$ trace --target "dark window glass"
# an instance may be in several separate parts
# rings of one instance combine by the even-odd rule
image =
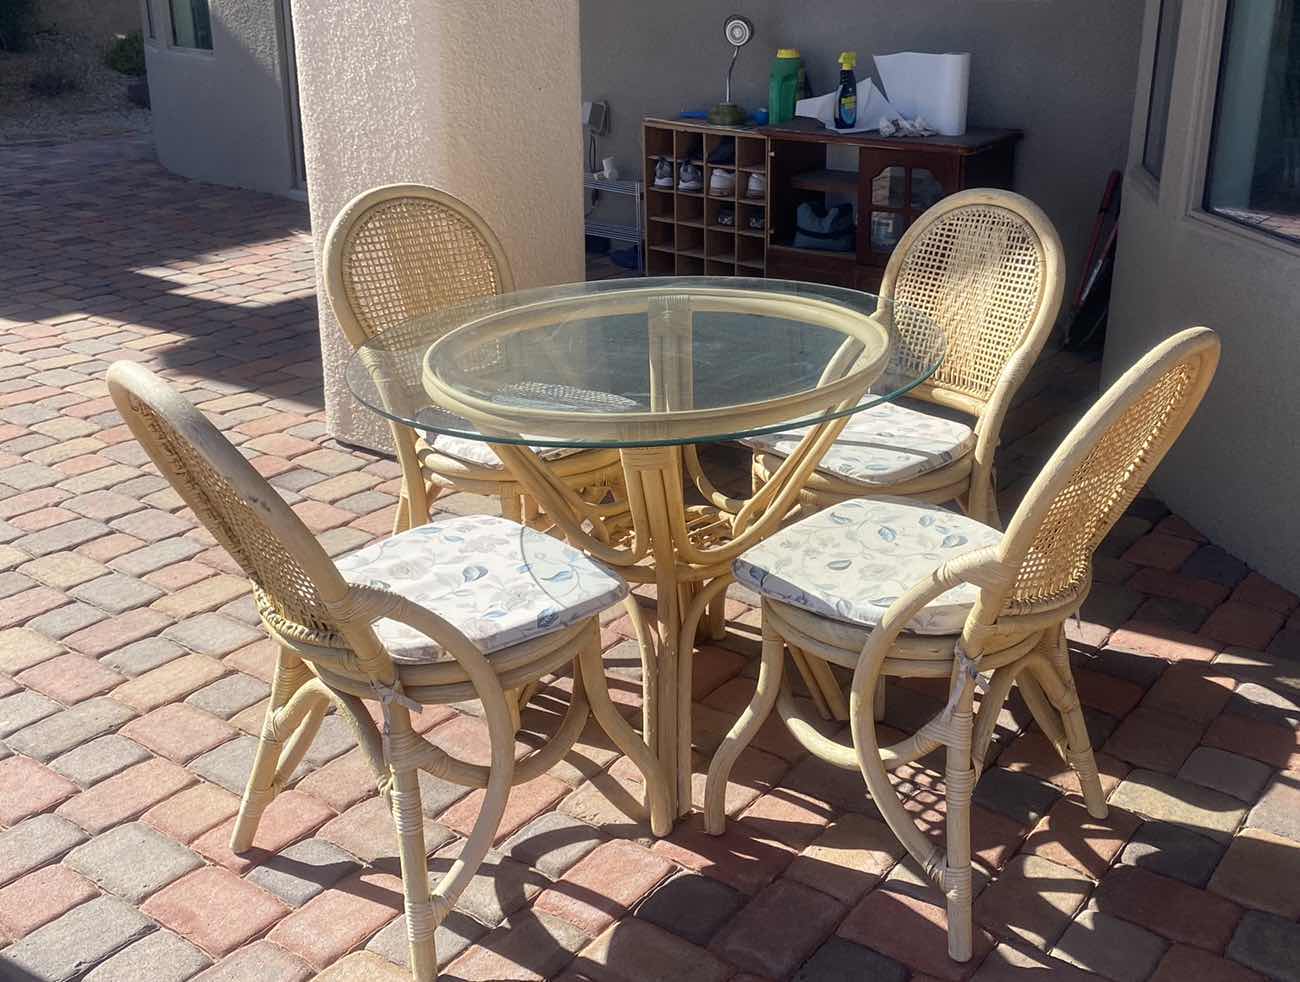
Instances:
[[[1160,11],[1143,156],[1143,167],[1157,179],[1161,178],[1172,89],[1174,65],[1182,12],[1182,0],[1163,0]]]
[[[212,50],[212,39],[208,0],[170,0],[173,41],[174,46],[208,50]]]
[[[1205,199],[1207,210],[1274,235],[1300,243],[1300,3],[1295,0],[1231,0],[1228,11]]]

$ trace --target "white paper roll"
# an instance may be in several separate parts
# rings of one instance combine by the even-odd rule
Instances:
[[[970,53],[935,54],[912,52],[901,52],[888,55],[877,55],[874,60],[889,102],[908,119],[923,117],[940,135],[957,136],[965,134],[969,91]]]

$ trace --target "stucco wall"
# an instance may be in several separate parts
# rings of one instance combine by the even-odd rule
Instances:
[[[705,108],[719,100],[729,47],[721,35],[722,20],[733,9],[754,21],[756,37],[741,53],[734,77],[738,102],[749,108],[767,105],[767,75],[777,46],[798,46],[818,91],[828,91],[838,79],[837,53],[848,48],[859,52],[859,76],[871,67],[870,54],[902,50],[971,51],[972,65],[970,124],[1021,128],[1027,133],[1017,152],[1017,189],[1039,203],[1058,226],[1069,258],[1072,278],[1077,275],[1107,174],[1125,163],[1142,15],[1138,0],[818,0],[812,3],[748,0],[722,5],[691,0],[582,0],[583,99],[609,99],[614,130],[602,142],[602,154],[615,154],[625,171],[639,171],[640,118],[646,114],[673,114],[685,108]]]
[[[66,32],[84,34],[103,39],[140,29],[140,11],[138,0],[39,0],[36,6],[36,18],[41,27]]]
[[[278,0],[209,0],[213,43],[212,51],[169,47],[170,25],[166,0],[152,0],[157,39],[145,42],[155,143],[162,165],[188,178],[276,193],[284,193],[294,187],[292,141],[278,19]]]
[[[1179,44],[1162,182],[1157,187],[1135,160],[1128,171],[1104,367],[1108,379],[1118,375],[1159,340],[1184,327],[1205,324],[1221,334],[1224,354],[1215,380],[1195,419],[1151,482],[1167,504],[1215,542],[1292,590],[1300,590],[1300,559],[1295,487],[1300,475],[1296,422],[1300,417],[1300,347],[1296,332],[1300,298],[1300,248],[1273,241],[1199,212],[1203,167],[1211,117],[1222,19],[1213,0],[1184,0],[1184,21]],[[1147,87],[1139,83],[1134,139],[1144,132]],[[1154,9],[1146,33],[1147,60],[1154,37]]]
[[[480,212],[501,238],[520,288],[582,279],[582,240],[578,17],[577,0],[522,4],[508,0],[414,3],[407,0],[379,0],[366,4],[338,4],[324,0],[293,0],[310,207],[318,260],[324,235],[339,209],[356,194],[375,185],[403,181],[432,184],[463,199]],[[350,349],[320,291],[321,333],[329,430],[338,437],[374,446],[387,443],[387,430],[348,398],[342,374]]]

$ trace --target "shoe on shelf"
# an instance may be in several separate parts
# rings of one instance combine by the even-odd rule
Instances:
[[[734,208],[728,207],[721,207],[717,213],[716,223],[721,226],[734,227],[736,219]]]
[[[746,192],[746,196],[752,198],[764,198],[766,194],[766,179],[764,175],[759,173],[751,173],[748,178],[748,182]]]
[[[735,163],[735,137],[723,137],[719,144],[708,157],[708,163],[714,165],[731,165]]]
[[[703,180],[702,169],[697,165],[685,163],[680,166],[678,185],[678,189],[682,191],[697,192],[703,190]]]
[[[685,162],[693,161],[701,159],[703,152],[703,144],[702,140],[697,138],[684,148],[679,159]]]
[[[736,186],[735,172],[728,170],[715,169],[711,171],[709,190],[710,195],[720,197],[730,197],[734,195]]]
[[[747,224],[750,229],[760,231],[764,229],[764,216],[760,213],[754,213],[749,216]]]
[[[659,188],[664,188],[671,189],[674,183],[673,176],[673,164],[668,158],[661,156],[657,158],[654,174],[653,186]]]

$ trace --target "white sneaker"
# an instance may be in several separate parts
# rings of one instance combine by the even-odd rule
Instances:
[[[673,185],[673,166],[670,160],[664,157],[658,157],[655,168],[653,186],[655,187],[672,189]]]
[[[746,197],[757,198],[761,198],[765,197],[766,191],[766,180],[764,175],[759,173],[752,173],[749,175],[746,193]]]
[[[730,197],[734,195],[736,184],[734,171],[714,169],[711,172],[709,192],[711,196]]]
[[[687,163],[680,166],[678,189],[684,191],[697,192],[703,190],[703,181],[701,168],[697,165]]]

